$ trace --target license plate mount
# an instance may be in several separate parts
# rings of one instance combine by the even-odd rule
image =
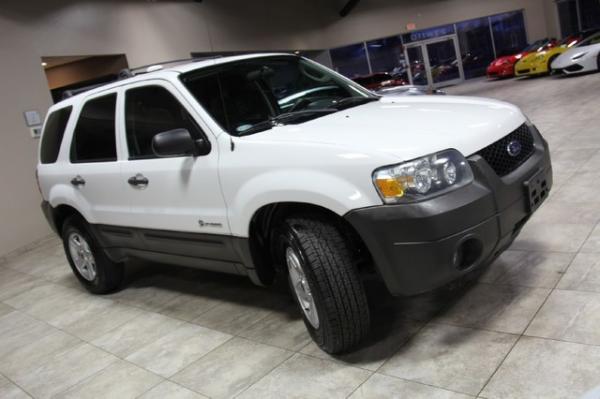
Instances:
[[[524,183],[527,199],[526,199],[528,207],[529,212],[533,212],[539,208],[539,207],[544,201],[548,196],[550,187],[549,186],[546,173],[543,169],[537,172],[537,173]]]

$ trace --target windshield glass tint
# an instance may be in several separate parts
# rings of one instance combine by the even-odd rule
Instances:
[[[541,48],[547,41],[548,40],[539,40],[526,47],[522,52],[528,52],[535,51]]]
[[[376,97],[369,92],[357,85],[339,77],[326,69],[299,57],[287,56],[263,57],[229,63],[208,69],[204,68],[182,75],[181,80],[195,98],[220,125],[232,135],[240,135],[256,125],[291,112],[326,110],[341,100],[350,97]],[[313,112],[310,118],[305,117],[288,123],[299,123],[326,115],[326,113]]]
[[[578,47],[586,46],[587,45],[596,44],[600,43],[600,32],[597,33],[580,42],[577,46]]]

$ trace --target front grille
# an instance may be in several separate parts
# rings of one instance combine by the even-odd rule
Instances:
[[[516,169],[532,155],[534,147],[533,137],[527,125],[523,124],[508,135],[477,152],[492,168],[500,177],[504,176],[510,173]],[[514,148],[516,147],[515,142],[520,146],[520,152],[514,156],[509,153],[509,143]]]
[[[530,71],[530,69],[521,69],[517,71],[519,72],[518,73],[522,74],[529,73]]]

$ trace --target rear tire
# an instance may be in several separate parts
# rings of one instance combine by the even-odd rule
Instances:
[[[370,316],[365,291],[352,258],[352,253],[347,241],[334,224],[312,216],[290,217],[283,222],[277,245],[277,255],[287,269],[291,292],[302,313],[305,324],[315,343],[324,351],[333,354],[343,352],[358,344],[368,333],[370,328]]]
[[[75,215],[70,217],[64,222],[62,232],[62,237],[64,249],[69,263],[75,275],[83,286],[92,293],[97,294],[104,294],[112,292],[119,287],[123,280],[124,269],[122,264],[113,262],[108,258],[91,233],[87,223],[84,219]]]

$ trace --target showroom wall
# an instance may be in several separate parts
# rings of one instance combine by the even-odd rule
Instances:
[[[0,201],[0,256],[45,236],[50,233],[39,209],[40,198],[34,178],[38,141],[30,137],[22,113],[27,110],[38,110],[44,114],[51,102],[48,85],[39,59],[43,56],[126,54],[129,65],[136,66],[167,59],[185,58],[193,51],[218,51],[288,49],[321,49],[407,31],[404,25],[414,21],[419,29],[454,21],[524,8],[530,40],[556,33],[556,18],[552,0],[422,0],[418,2],[406,0],[363,0],[347,18],[341,19],[337,14],[342,0],[258,0],[248,1],[226,0],[196,2],[170,1],[97,1],[52,0],[33,2],[4,0],[0,6],[0,99],[0,180],[2,196]]]
[[[320,42],[319,27],[326,23],[319,17],[324,14],[316,8],[319,1],[278,0],[276,8],[268,6],[270,0],[255,0],[247,2],[229,0],[207,1],[201,4],[190,2],[105,1],[95,2],[49,0],[32,2],[3,0],[0,6],[0,119],[0,182],[1,186],[0,219],[0,256],[49,234],[49,230],[39,208],[40,198],[34,178],[38,141],[31,138],[24,122],[23,111],[36,109],[44,113],[52,103],[46,79],[40,63],[41,56],[101,54],[126,54],[130,66],[142,65],[157,61],[189,57],[191,51],[230,50],[248,50],[278,48],[313,48]]]
[[[549,35],[558,36],[558,22],[555,9],[554,0],[447,0],[443,1],[435,0],[405,1],[391,0],[371,0],[361,2],[357,7],[348,17],[336,20],[325,28],[325,34],[333,47],[392,35],[407,32],[406,25],[413,22],[417,29],[421,29],[510,11],[524,9],[527,32],[530,40],[536,40]]]

